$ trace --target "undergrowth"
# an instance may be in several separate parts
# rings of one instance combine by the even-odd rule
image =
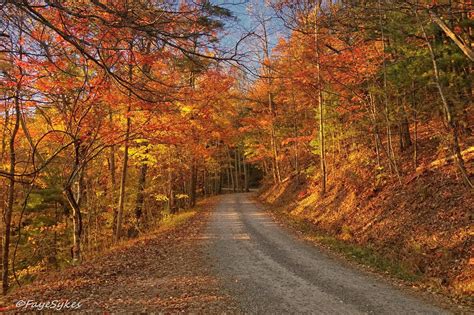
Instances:
[[[414,273],[407,268],[403,263],[390,259],[379,254],[372,248],[364,246],[360,246],[338,238],[320,233],[315,229],[314,225],[304,219],[292,216],[278,210],[274,210],[273,213],[280,217],[284,217],[284,221],[288,223],[292,228],[302,233],[303,237],[307,240],[314,242],[323,246],[342,255],[346,258],[357,263],[373,268],[374,270],[388,274],[398,279],[411,282],[416,281],[421,279],[421,274]]]

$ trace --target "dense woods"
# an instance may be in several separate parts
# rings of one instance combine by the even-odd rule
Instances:
[[[72,2],[7,2],[2,4],[2,48],[1,59],[2,99],[1,196],[4,216],[3,233],[3,288],[5,293],[12,275],[19,281],[40,270],[76,262],[125,238],[135,236],[154,226],[163,217],[180,209],[194,206],[197,196],[215,194],[221,190],[225,173],[231,165],[239,166],[239,173],[229,170],[232,181],[243,182],[242,158],[233,144],[234,103],[229,99],[235,79],[219,65],[213,44],[222,25],[220,19],[228,17],[229,12],[206,3],[175,5],[152,1]]]
[[[437,158],[456,165],[448,174],[472,192],[472,102],[473,40],[474,14],[471,0],[429,1],[402,0],[332,1],[290,0],[270,1],[263,12],[248,12],[255,27],[238,42],[251,41],[257,48],[257,70],[246,63],[240,46],[226,47],[221,40],[227,21],[234,19],[230,10],[207,1],[90,1],[0,1],[0,203],[2,207],[2,281],[4,294],[12,283],[28,282],[39,272],[78,263],[125,239],[133,238],[157,227],[163,218],[195,205],[197,198],[229,191],[248,191],[262,177],[262,183],[278,185],[290,178],[310,182],[323,197],[329,189],[329,181],[343,180],[337,170],[346,167],[355,178],[362,169],[374,192],[389,184],[406,185],[406,178],[420,174]],[[267,27],[273,19],[282,22],[283,34],[275,45]],[[420,145],[420,130],[428,134],[429,141]]]
[[[249,117],[261,127],[267,120],[272,122],[266,143],[278,143],[277,148],[270,149],[268,168],[276,182],[291,172],[299,172],[301,156],[315,154],[320,162],[321,192],[325,191],[328,162],[346,158],[361,145],[376,150],[377,169],[399,178],[402,172],[414,172],[418,165],[416,143],[417,134],[411,126],[439,119],[444,126],[441,136],[455,159],[460,178],[471,188],[473,183],[466,170],[461,152],[460,138],[471,133],[468,115],[472,98],[471,72],[472,68],[471,41],[472,6],[467,2],[449,2],[430,5],[405,1],[386,2],[378,1],[365,1],[355,4],[342,2],[336,3],[319,1],[316,5],[302,0],[275,3],[276,12],[291,30],[290,38],[280,40],[271,58],[265,60],[268,75],[255,83],[251,96],[260,101],[251,109],[258,112],[266,105],[266,98],[272,99],[269,116],[257,115]],[[400,154],[408,150],[414,155],[410,165],[401,165]],[[263,144],[261,135],[255,135],[256,143]],[[446,16],[445,22],[438,16]]]

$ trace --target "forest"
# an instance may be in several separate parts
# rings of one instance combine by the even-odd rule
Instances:
[[[383,217],[375,209],[419,206],[419,198],[436,203],[422,220],[411,212],[398,217],[424,226],[422,234],[457,243],[436,245],[454,253],[438,256],[437,249],[424,255],[449,270],[435,270],[431,263],[417,263],[418,272],[437,275],[461,291],[474,292],[472,254],[474,146],[473,126],[474,12],[471,0],[334,0],[283,0],[226,2],[203,0],[92,0],[86,1],[26,0],[22,1],[2,0],[0,4],[0,155],[1,258],[3,294],[35,280],[38,274],[80,264],[122,243],[153,231],[166,219],[195,208],[198,200],[211,196],[263,187],[266,199],[303,208],[297,215],[320,225],[320,229],[363,244],[371,237],[359,236]],[[235,30],[239,20],[233,7],[244,4],[244,30]],[[376,230],[376,235],[391,234],[389,224]],[[310,204],[319,206],[321,217],[316,218]],[[360,218],[367,213],[374,220],[369,224]],[[337,224],[328,219],[339,215]],[[361,222],[359,231],[351,226]],[[390,246],[379,242],[380,248]]]

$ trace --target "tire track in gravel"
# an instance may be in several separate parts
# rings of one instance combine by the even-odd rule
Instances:
[[[448,312],[399,290],[391,285],[366,273],[354,269],[324,254],[318,248],[296,238],[282,228],[250,199],[250,194],[223,195],[212,216],[207,231],[209,242],[209,254],[216,262],[215,271],[225,284],[225,288],[238,302],[243,311],[247,313],[306,313],[329,314],[362,314],[366,313],[389,314],[444,314]]]

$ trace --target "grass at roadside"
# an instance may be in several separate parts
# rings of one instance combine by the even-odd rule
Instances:
[[[0,300],[0,307],[13,311],[22,311],[15,308],[15,301],[20,300],[46,301],[61,300],[81,301],[80,313],[142,313],[153,312],[169,314],[182,313],[236,313],[237,307],[230,296],[224,293],[219,283],[219,279],[214,275],[207,255],[205,241],[201,236],[205,230],[213,203],[219,199],[215,197],[200,201],[194,209],[163,217],[155,229],[136,238],[127,240],[108,249],[104,249],[102,253],[79,265],[71,266],[65,270],[44,274],[33,283],[12,292]]]
[[[194,217],[200,212],[208,210],[213,208],[218,200],[220,196],[218,195],[209,197],[199,200],[194,208],[190,209],[183,210],[180,212],[173,214],[166,214],[159,222],[159,226],[155,232],[159,233],[165,231],[176,228],[184,224],[188,221]]]
[[[164,231],[178,227],[186,222],[197,214],[197,210],[187,210],[189,211],[179,212],[181,213],[167,215],[160,221],[160,225],[158,229],[158,232]]]
[[[384,273],[404,281],[413,282],[421,279],[421,275],[412,272],[400,262],[389,259],[377,253],[374,249],[350,243],[332,236],[325,235],[316,230],[315,226],[306,220],[292,216],[284,212],[277,209],[271,211],[278,219],[293,229],[301,233],[302,237],[307,240],[316,243],[337,253],[350,260],[369,267],[376,271]]]

